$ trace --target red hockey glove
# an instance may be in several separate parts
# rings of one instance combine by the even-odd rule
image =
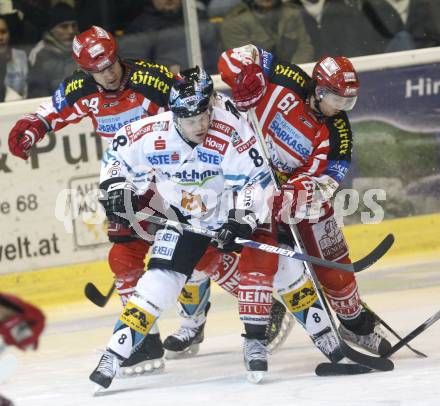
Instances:
[[[240,73],[235,80],[235,84],[232,88],[232,93],[233,99],[237,107],[241,111],[246,111],[251,108],[256,106],[262,100],[267,88],[267,80],[260,66],[256,64],[250,64],[244,66]]]
[[[302,175],[302,176],[288,180],[285,184],[282,185],[281,194],[274,198],[274,208],[273,206],[276,221],[282,221],[287,222],[288,217],[298,217],[299,212],[304,210],[306,206],[309,206],[313,201],[316,188],[316,184],[312,178],[306,175]]]
[[[16,345],[20,350],[25,350],[29,348],[36,349],[38,345],[38,339],[45,326],[45,318],[42,312],[34,306],[12,295],[0,294],[0,306],[13,312],[4,318],[0,318],[0,334],[7,345]]]
[[[24,115],[20,120],[18,120],[9,134],[9,149],[12,154],[25,160],[27,160],[30,154],[31,149],[33,145],[43,138],[47,131],[46,124],[35,114]]]

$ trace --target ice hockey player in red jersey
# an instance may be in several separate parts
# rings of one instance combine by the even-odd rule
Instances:
[[[274,199],[274,213],[278,230],[255,237],[275,244],[279,241],[294,245],[287,224],[293,218],[309,254],[342,263],[350,263],[348,248],[341,230],[336,221],[330,201],[347,172],[351,161],[352,133],[346,112],[353,108],[357,99],[359,87],[358,76],[350,61],[344,57],[323,57],[316,64],[311,78],[297,65],[278,61],[275,55],[251,45],[229,50],[221,55],[218,66],[223,80],[231,87],[234,101],[240,110],[245,111],[253,108],[262,131],[271,162],[282,185],[282,194]],[[357,284],[354,274],[322,268],[316,265],[315,270],[328,300],[341,323],[339,329],[342,337],[376,354],[383,354],[391,347],[372,314],[362,307]],[[274,280],[274,284],[286,306],[306,328],[318,348],[334,362],[340,358],[327,326],[322,325],[321,307],[308,279],[299,271],[297,278],[288,277],[289,272],[278,272]],[[271,256],[244,248],[238,271],[243,267],[263,270],[271,277],[279,267],[286,268],[286,264]],[[265,263],[265,270],[258,265]]]

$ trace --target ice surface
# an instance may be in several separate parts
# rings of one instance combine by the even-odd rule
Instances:
[[[67,406],[90,405],[121,406],[152,405],[193,406],[210,404],[221,405],[290,405],[386,406],[403,405],[440,405],[440,321],[412,342],[415,348],[428,354],[428,359],[419,359],[405,347],[394,356],[395,371],[348,377],[321,378],[314,374],[315,365],[326,360],[313,346],[301,328],[296,325],[282,349],[271,357],[268,377],[263,384],[253,385],[246,381],[241,352],[242,332],[235,301],[225,294],[215,294],[213,298],[213,306],[209,315],[205,340],[197,357],[190,359],[167,361],[164,374],[114,381],[106,394],[92,397],[93,384],[87,379],[100,357],[96,349],[105,347],[120,308],[116,297],[104,310],[84,301],[74,305],[48,310],[48,325],[38,352],[22,354],[14,351],[8,351],[18,356],[20,365],[17,373],[1,386],[0,393],[14,401],[16,406]],[[404,336],[438,310],[440,306],[440,264],[425,264],[417,267],[366,271],[358,278],[364,300],[394,328]],[[166,313],[160,323],[163,338],[177,327],[178,321],[174,310]]]

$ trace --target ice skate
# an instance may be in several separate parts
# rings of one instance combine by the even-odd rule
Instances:
[[[245,338],[243,349],[244,361],[245,367],[247,371],[247,378],[249,382],[254,383],[258,383],[262,381],[268,370],[268,364],[267,357],[268,353],[267,348],[267,340],[251,339],[243,335]]]
[[[165,366],[163,357],[164,351],[161,339],[159,334],[148,334],[137,348],[133,352],[129,358],[123,361],[118,372],[117,378],[125,378],[162,372]]]
[[[97,366],[88,379],[97,384],[95,388],[95,394],[100,392],[104,389],[107,389],[111,384],[115,376],[118,372],[121,360],[116,354],[108,350],[106,350],[102,356]]]
[[[387,353],[391,348],[391,344],[386,338],[385,334],[378,324],[377,321],[371,313],[364,309],[355,321],[349,321],[341,320],[341,323],[339,327],[339,332],[343,339],[356,345],[376,355],[380,356]]]
[[[197,355],[199,351],[200,343],[202,343],[204,339],[204,330],[206,322],[206,317],[209,311],[211,304],[209,301],[204,310],[203,318],[198,320],[204,322],[197,326],[193,327],[181,326],[178,331],[166,338],[163,345],[166,351],[165,356],[166,359],[175,359],[188,358]]]
[[[167,337],[164,342],[164,347],[166,351],[165,356],[166,359],[175,359],[186,358],[194,356],[199,352],[199,345],[204,339],[204,332],[205,322],[201,326],[193,328],[186,327],[182,327],[175,333]]]
[[[285,307],[282,303],[275,299],[273,299],[274,301],[271,311],[270,317],[266,332],[267,340],[267,348],[270,353],[273,353],[279,349],[283,344],[290,333],[295,323],[294,317],[291,313],[287,312]]]
[[[335,363],[338,362],[344,358],[344,354],[342,353],[338,344],[338,340],[335,335],[330,328],[326,328],[321,332],[315,335],[311,336],[311,338],[317,348],[324,354],[325,354],[330,361]]]

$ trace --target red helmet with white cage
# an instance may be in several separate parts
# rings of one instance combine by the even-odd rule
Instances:
[[[84,70],[95,73],[103,70],[115,63],[118,58],[117,51],[117,44],[112,34],[100,27],[96,26],[92,26],[91,28],[75,36],[72,46],[73,52],[73,57],[76,63]]]
[[[359,89],[359,81],[358,76],[352,64],[348,58],[342,56],[334,57],[325,56],[319,59],[314,68],[312,75],[316,85],[315,92],[321,102],[325,97],[336,109],[348,111],[352,109],[356,103]]]

